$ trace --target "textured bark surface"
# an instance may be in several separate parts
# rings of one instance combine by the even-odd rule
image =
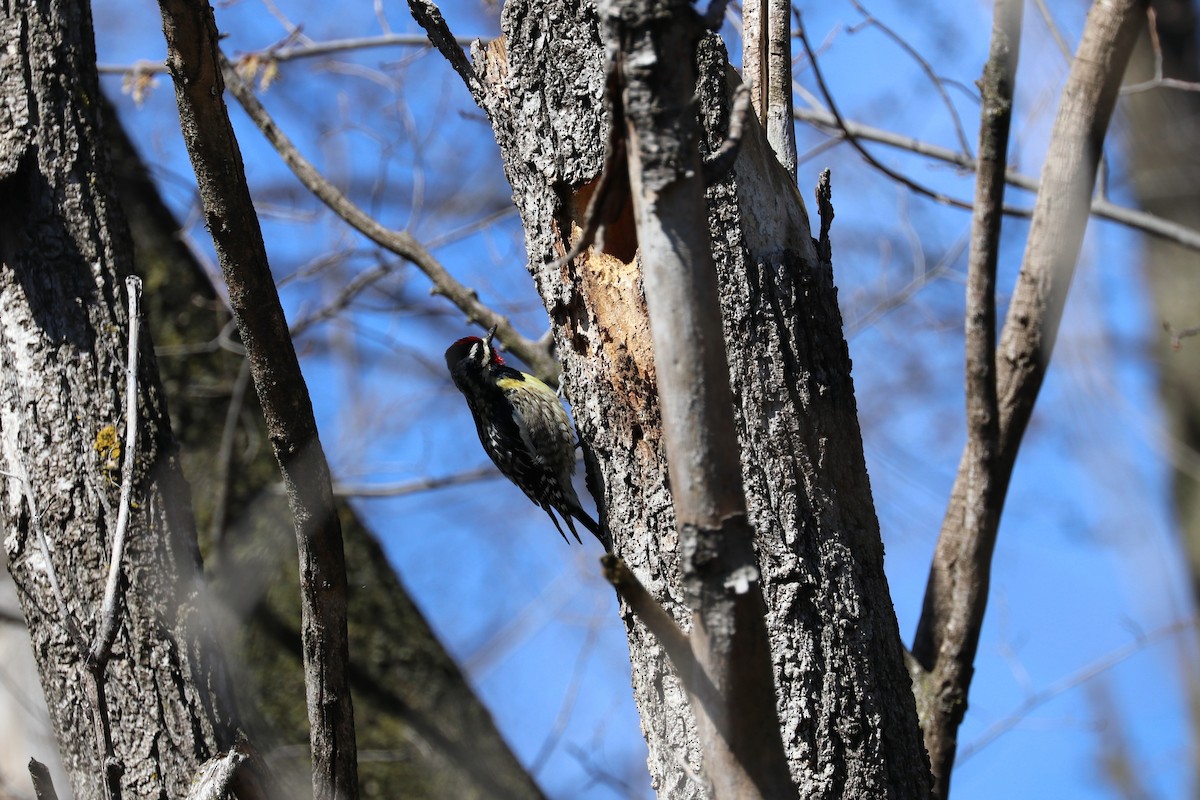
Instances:
[[[97,130],[97,84],[90,14],[85,3],[13,1],[0,5],[0,408],[0,467],[6,474],[2,502],[5,551],[27,621],[60,747],[76,798],[100,797],[101,783],[81,653],[65,632],[63,616],[48,581],[51,564],[69,605],[89,638],[94,630],[116,517],[119,475],[112,434],[121,429],[126,323],[122,285],[130,264],[128,231],[112,200],[108,167]],[[149,339],[143,336],[139,389],[141,445],[137,460],[134,509],[123,571],[128,587],[106,685],[116,757],[124,764],[123,797],[183,797],[198,765],[230,743],[235,725],[223,668],[211,642],[187,486],[180,471]],[[37,507],[38,523],[50,541],[49,563],[38,543],[26,489]]]
[[[864,462],[848,356],[829,262],[818,259],[800,196],[767,147],[761,129],[752,124],[732,176],[709,190],[709,223],[718,276],[747,500],[762,569],[783,733],[794,782],[803,798],[928,796],[928,770],[882,563],[882,550]],[[554,265],[569,247],[601,167],[608,130],[603,107],[604,68],[595,12],[586,2],[512,0],[504,6],[504,38],[473,52],[481,83],[475,97],[492,120],[525,229],[530,267],[554,324],[568,395],[585,444],[589,485],[610,525],[617,550],[651,592],[682,622],[690,618],[679,581],[677,545],[655,389],[654,360],[629,209],[604,230],[604,244],[569,265]],[[690,776],[699,754],[687,701],[652,638],[627,614],[635,696],[641,710],[654,785],[662,797],[698,797],[704,792]],[[698,60],[704,149],[711,150],[727,123],[727,60],[718,42],[708,39]]]
[[[147,322],[157,346],[187,353],[160,357],[160,366],[185,471],[193,483],[198,529],[209,532],[214,516],[226,519],[224,534],[214,541],[201,536],[216,594],[222,601],[237,696],[253,740],[295,798],[311,794],[308,761],[295,544],[286,498],[270,490],[280,479],[255,395],[247,392],[234,426],[231,459],[225,464],[219,448],[242,358],[226,349],[195,353],[196,345],[217,340],[230,315],[179,234],[179,225],[164,204],[115,117],[105,117],[119,198],[132,224],[136,269],[146,283]],[[357,734],[361,749],[387,752],[391,758],[362,760],[359,770],[362,798],[541,798],[541,791],[509,750],[491,718],[406,592],[374,538],[345,502],[340,505],[349,582],[350,683],[355,696]],[[222,479],[230,486],[223,513],[217,510]]]

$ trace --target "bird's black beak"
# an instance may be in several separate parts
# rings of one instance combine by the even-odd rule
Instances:
[[[498,325],[493,325],[487,332],[484,338],[484,342],[488,344],[489,347],[491,347],[493,338],[497,330]]]

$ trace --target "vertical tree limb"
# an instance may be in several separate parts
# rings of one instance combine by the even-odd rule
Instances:
[[[102,674],[110,656],[116,632],[121,583],[121,571],[131,511],[134,474],[138,449],[139,418],[137,410],[139,346],[141,315],[141,280],[135,276],[127,276],[126,281],[129,325],[125,392],[126,434],[122,443],[123,457],[121,486],[117,524],[114,534],[105,591],[99,612],[97,630],[90,650],[87,655],[90,668]]]
[[[357,795],[357,769],[353,709],[349,691],[346,613],[346,574],[340,523],[334,509],[330,478],[309,398],[268,263],[260,229],[246,183],[242,159],[225,107],[215,24],[209,3],[163,0],[160,4],[168,47],[168,65],[174,80],[184,137],[196,173],[206,219],[228,287],[232,311],[242,338],[274,451],[279,462],[296,527],[302,595],[302,629],[315,796],[319,800],[353,800]]]
[[[797,177],[797,158],[793,111],[791,40],[792,5],[789,0],[746,0],[742,7],[743,29],[743,81],[750,87],[752,103],[759,121],[776,156],[794,181]]]
[[[679,55],[694,52],[703,28],[689,4],[628,1],[602,4],[601,13],[611,60],[621,84],[632,198],[655,356],[657,382],[679,539],[679,553],[685,593],[694,618],[691,642],[698,666],[715,687],[719,700],[693,704],[699,723],[705,773],[717,798],[783,797],[794,792],[780,734],[760,580],[745,503],[717,283],[708,230],[703,167],[697,144],[698,119],[688,104],[697,87],[692,60]]]
[[[947,795],[959,724],[963,718],[986,601],[997,525],[1016,455],[1045,374],[1081,244],[1103,142],[1128,58],[1144,19],[1146,0],[1118,0],[1092,5],[1053,128],[1024,259],[1002,335],[996,362],[996,404],[991,406],[988,355],[988,260],[996,256],[980,248],[996,241],[982,215],[974,225],[968,320],[970,440],[964,453],[935,552],[914,645],[914,681],[939,798]],[[1001,144],[994,122],[1004,113],[1001,86],[1011,84],[1008,69],[1015,67],[1014,32],[1021,11],[1008,1],[998,3],[984,97],[985,104],[980,156],[1002,171],[1004,163],[983,148]],[[977,189],[977,199],[993,205],[1003,173],[993,168]]]

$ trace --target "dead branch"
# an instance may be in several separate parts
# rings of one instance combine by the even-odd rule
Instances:
[[[52,777],[47,766],[31,757],[28,766],[34,789],[36,800],[58,800],[58,796],[54,786]]]
[[[795,182],[797,175],[797,155],[792,110],[793,106],[791,40],[791,0],[746,0],[742,7],[743,29],[743,79],[750,90],[753,107],[775,155]]]

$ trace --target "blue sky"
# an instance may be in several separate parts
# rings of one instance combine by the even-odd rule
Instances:
[[[996,550],[992,594],[961,742],[968,748],[1030,698],[1189,614],[1171,520],[1150,345],[1158,327],[1140,282],[1137,239],[1119,226],[1092,221],[1050,372],[1014,476]],[[596,565],[598,546],[565,547],[544,514],[502,479],[357,505],[449,650],[461,660],[516,752],[554,798],[650,797],[622,627]],[[961,335],[965,255],[954,252],[968,230],[969,216],[915,196],[876,173],[843,145],[800,162],[800,185],[806,199],[821,168],[833,168],[835,273],[847,322],[867,458],[887,552],[886,566],[903,637],[912,638],[937,530],[964,439]],[[385,223],[438,243],[434,254],[530,337],[540,336],[548,322],[525,269],[522,237],[490,132],[459,81],[436,54],[394,47],[284,65],[263,101],[305,153]],[[339,480],[382,483],[467,470],[486,464],[466,411],[439,364],[446,344],[469,331],[460,314],[445,305],[428,312],[426,279],[409,269],[299,343],[326,447]],[[1179,665],[1196,661],[1193,637],[1179,634],[1154,639],[1092,681],[1057,694],[959,766],[954,777],[954,798],[1110,798],[1097,766],[1103,725],[1119,726],[1154,798],[1188,796],[1188,739]],[[955,148],[951,116],[917,63],[845,2],[801,8],[825,76],[846,117]],[[285,306],[293,320],[323,306],[350,276],[378,262],[372,248],[308,199],[255,130],[234,110],[235,122]],[[991,7],[983,3],[906,5],[889,0],[868,7],[936,66],[974,149],[978,109],[970,91],[986,53]],[[232,55],[260,49],[287,37],[279,13],[316,40],[377,35],[381,25],[371,2],[321,3],[240,0],[217,7],[217,21]],[[172,205],[203,252],[212,248],[194,211],[195,191],[175,120],[172,89],[164,76],[140,108],[122,94],[120,108]],[[1032,5],[1026,15],[1013,153],[1023,172],[1036,174],[1067,67]],[[95,5],[99,60],[113,65],[164,57],[158,10],[149,0],[113,0]],[[874,144],[876,156],[924,183],[963,198],[971,197],[970,175]],[[489,37],[496,33],[496,14],[475,2],[441,5],[456,34]],[[1026,223],[1010,220],[1001,253],[1000,292],[1005,300],[1023,250]],[[854,324],[916,279],[920,285],[909,300],[861,329]],[[1084,13],[1076,3],[1051,10],[1069,43],[1077,41]],[[382,7],[395,32],[417,31],[403,4]],[[343,256],[337,277],[304,273],[330,252]],[[802,155],[826,139],[824,135],[800,125],[797,136]],[[1120,153],[1111,146],[1113,198],[1123,200]],[[1106,687],[1118,718],[1110,720],[1092,685]],[[499,221],[464,235],[460,230],[494,213]],[[796,76],[805,91],[816,92],[810,70]],[[104,85],[115,96],[122,80],[114,75]]]

